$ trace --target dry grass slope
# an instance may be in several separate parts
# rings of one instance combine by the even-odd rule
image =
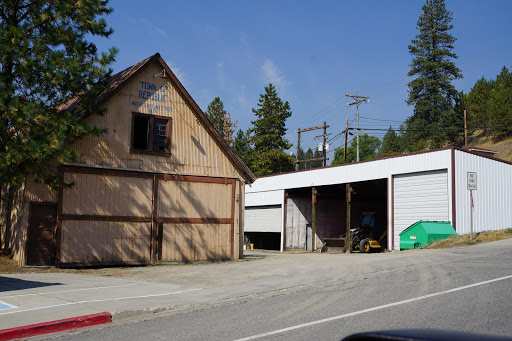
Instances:
[[[455,235],[446,239],[436,241],[425,246],[424,248],[429,249],[438,249],[459,247],[484,243],[496,241],[505,239],[512,238],[512,228],[502,230],[494,231],[486,231],[478,233],[473,233],[473,241],[470,240],[470,234],[459,235]]]
[[[473,136],[469,138],[468,144],[470,148],[474,147],[491,150],[499,152],[497,158],[508,161],[512,161],[512,136],[503,139],[498,141],[492,137],[486,136],[481,132],[476,132]]]

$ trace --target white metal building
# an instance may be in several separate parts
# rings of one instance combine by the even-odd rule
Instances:
[[[323,238],[337,238],[346,230],[346,201],[345,184],[351,184],[353,190],[350,227],[358,226],[362,212],[369,211],[376,212],[378,225],[388,232],[387,249],[399,249],[399,233],[418,220],[449,221],[459,234],[470,233],[471,198],[467,185],[468,172],[477,172],[477,189],[472,191],[474,207],[473,231],[479,231],[512,228],[512,163],[453,147],[354,163],[263,177],[259,178],[250,186],[246,185],[246,198],[245,233],[256,238],[279,238],[278,249],[303,248],[307,249],[316,244],[317,250],[323,246]],[[315,202],[315,220],[316,224],[315,243],[311,243],[311,225],[313,202]]]

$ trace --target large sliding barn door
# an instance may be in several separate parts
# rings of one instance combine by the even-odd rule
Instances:
[[[73,181],[74,187],[62,189],[60,220],[61,226],[59,240],[61,241],[57,259],[62,263],[94,264],[99,263],[149,263],[151,259],[150,255],[152,216],[152,204],[153,176],[143,173],[75,168],[69,167],[71,171],[63,174],[64,180],[69,183]]]
[[[234,207],[235,183],[234,179],[166,175],[156,177],[156,195],[158,199],[156,207],[156,221],[153,230],[156,235],[155,246],[156,260],[165,261],[227,259],[233,257],[234,237]]]

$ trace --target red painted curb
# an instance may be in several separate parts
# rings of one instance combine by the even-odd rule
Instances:
[[[12,328],[8,329],[0,330],[0,341],[4,341],[53,333],[66,331],[76,329],[102,324],[111,323],[111,315],[107,312],[103,312],[95,314],[82,316],[59,320]]]

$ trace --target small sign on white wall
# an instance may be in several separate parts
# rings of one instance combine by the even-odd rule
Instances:
[[[477,190],[477,173],[475,172],[467,172],[467,189],[470,190]]]

